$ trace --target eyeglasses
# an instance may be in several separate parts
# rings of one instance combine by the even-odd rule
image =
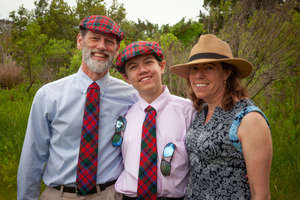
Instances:
[[[121,132],[125,132],[124,131],[126,127],[126,118],[122,116],[119,116],[115,124],[115,133],[112,140],[112,144],[114,147],[118,147],[121,146],[123,139],[122,135],[121,137]]]
[[[164,176],[170,176],[171,170],[171,161],[176,148],[176,145],[173,143],[167,143],[169,144],[165,145],[163,152],[163,156],[161,162],[160,168],[161,172]]]

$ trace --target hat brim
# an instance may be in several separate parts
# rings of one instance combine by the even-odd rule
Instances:
[[[190,67],[198,64],[215,63],[224,62],[230,64],[234,67],[236,68],[237,76],[239,78],[244,78],[250,75],[251,72],[253,67],[251,63],[246,60],[239,58],[226,58],[222,59],[199,59],[186,63],[182,64],[178,64],[170,67],[170,71],[183,78],[188,79],[188,78]]]

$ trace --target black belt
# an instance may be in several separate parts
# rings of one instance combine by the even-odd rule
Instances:
[[[185,198],[183,197],[175,198],[171,197],[157,197],[157,200],[182,200]],[[125,195],[123,195],[123,200],[135,200],[138,198],[134,197],[129,197]]]
[[[61,185],[53,187],[53,188],[57,190],[61,190],[61,187],[63,186],[63,192],[72,193],[78,193],[77,188],[75,187],[70,187]],[[116,180],[108,182],[107,182],[103,184],[99,184],[97,185],[100,189],[100,191],[102,191],[106,189],[108,187],[114,184],[115,184]],[[86,194],[92,194],[97,193],[97,189],[95,186],[91,191]]]

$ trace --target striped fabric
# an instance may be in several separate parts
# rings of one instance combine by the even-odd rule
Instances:
[[[146,115],[143,125],[142,134],[140,161],[139,172],[137,195],[138,194],[137,200],[157,200],[157,155],[156,132],[156,112],[154,108],[149,106],[145,109]]]
[[[143,41],[138,41],[130,44],[118,55],[116,63],[116,69],[121,73],[125,73],[125,63],[132,58],[136,56],[143,55],[151,54],[155,56],[157,60],[162,61],[164,58],[161,47],[160,46],[157,42]]]
[[[89,87],[87,92],[85,108],[83,120],[80,149],[77,170],[77,176],[76,180],[78,192],[79,194],[84,195],[88,194],[92,190],[96,187],[97,169],[98,140],[99,120],[100,104],[100,89],[96,82],[93,82]]]
[[[117,38],[120,42],[124,37],[124,34],[119,25],[114,21],[110,18],[106,16],[92,15],[81,20],[80,25],[79,25],[81,29],[84,29],[89,30],[96,33],[100,33],[111,34],[117,37]]]

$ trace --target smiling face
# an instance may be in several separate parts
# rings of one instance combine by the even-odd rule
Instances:
[[[165,66],[165,61],[158,62],[158,60],[152,55],[143,55],[141,56],[137,56],[133,58],[126,62],[125,67],[125,74],[126,72],[125,78],[127,82],[133,85],[133,86],[146,101],[150,103],[158,97],[163,91],[163,87],[161,77],[164,72]]]
[[[110,35],[104,34],[99,34],[88,31],[85,36],[79,35],[77,39],[77,44],[78,48],[82,50],[82,60],[83,58],[82,64],[85,69],[94,73],[100,73],[108,71],[109,67],[112,65],[112,61],[118,49],[118,46],[116,38]]]
[[[224,81],[226,81],[229,76],[231,71],[229,70],[224,70],[221,64],[219,63],[211,63],[207,64],[202,64],[196,65],[191,67],[189,74],[189,80],[193,91],[198,99],[201,99],[210,104],[221,105],[221,104],[225,89],[225,86]]]

